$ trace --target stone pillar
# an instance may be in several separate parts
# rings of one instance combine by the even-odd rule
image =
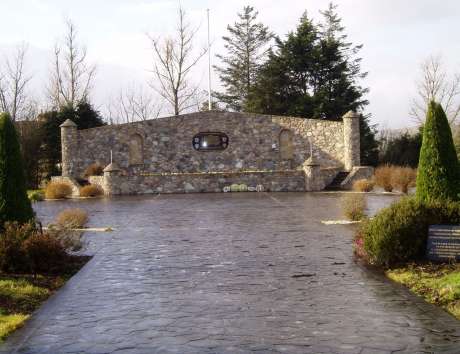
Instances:
[[[77,126],[74,122],[69,119],[67,119],[64,123],[60,125],[61,133],[61,143],[62,165],[62,176],[69,177],[75,177],[77,167],[75,162],[78,152],[78,137]]]
[[[121,169],[118,167],[116,163],[113,162],[104,168],[104,191],[105,195],[116,195],[121,194],[121,190],[119,185],[120,181],[118,177],[119,177],[121,173]]]
[[[324,188],[321,174],[320,165],[315,162],[313,158],[309,158],[305,163],[303,168],[305,173],[305,191],[319,191]]]
[[[344,167],[346,171],[351,171],[354,166],[360,166],[360,133],[359,114],[352,111],[350,111],[343,116],[344,132]]]

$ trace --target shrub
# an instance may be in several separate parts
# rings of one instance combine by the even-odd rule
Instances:
[[[366,201],[364,196],[360,194],[347,194],[342,197],[341,201],[342,209],[344,214],[349,220],[356,221],[362,220],[365,216]]]
[[[34,202],[43,201],[45,197],[44,192],[41,190],[31,190],[33,191],[28,191],[28,197],[31,202]]]
[[[21,225],[16,222],[5,224],[5,228],[0,237],[0,271],[7,273],[61,273],[65,270],[69,263],[67,261],[69,257],[66,250],[76,250],[81,248],[80,234],[67,229],[52,229],[48,232],[41,232],[32,221]]]
[[[46,186],[45,193],[45,197],[48,199],[63,199],[68,197],[72,195],[72,188],[68,183],[58,182],[51,182]]]
[[[81,209],[67,209],[61,212],[57,215],[56,222],[58,226],[69,228],[82,228],[86,224],[88,220],[88,216],[87,212]]]
[[[78,231],[65,227],[61,227],[49,227],[47,231],[50,235],[59,241],[66,251],[70,251],[75,252],[81,250],[83,247],[82,237],[83,233],[82,231]]]
[[[366,179],[359,179],[361,180],[357,180],[353,185],[353,190],[361,192],[371,192],[373,189],[375,184],[373,181]]]
[[[5,222],[10,221],[16,221],[21,223],[25,223],[31,220],[34,216],[33,210],[30,201],[27,196],[22,158],[18,137],[14,126],[8,114],[2,113],[0,116],[0,230]]]
[[[87,185],[80,188],[80,196],[83,197],[94,197],[103,195],[103,191],[100,186],[94,185]]]
[[[392,180],[392,176],[394,168],[393,167],[388,165],[378,167],[375,171],[374,179],[376,184],[376,185],[381,187],[387,192],[391,192],[393,189]]]
[[[415,186],[416,178],[417,173],[416,170],[408,167],[398,167],[394,168],[392,176],[392,185],[400,189],[403,193],[407,194],[410,187]]]
[[[93,163],[86,168],[84,172],[84,177],[96,176],[100,176],[104,174],[103,173],[104,167],[101,165],[97,163]]]
[[[7,222],[1,235],[0,236],[0,270],[4,272],[22,272],[28,270],[29,266],[27,255],[23,247],[24,241],[32,235],[36,231],[34,223],[28,223],[21,225],[16,222]]]
[[[56,273],[63,267],[68,256],[64,247],[59,240],[48,233],[41,233],[36,231],[23,242],[23,249],[27,257],[29,270],[33,273]]]
[[[417,180],[417,190],[416,195],[419,200],[427,202],[438,200],[458,200],[460,191],[460,170],[450,127],[445,113],[440,104],[432,101],[429,105],[424,130],[422,146],[420,154],[419,166]]]
[[[440,224],[456,224],[460,223],[460,203],[452,202],[443,202],[424,203],[414,198],[407,197],[385,209],[384,209],[371,220],[366,221],[361,227],[359,231],[360,235],[356,238],[362,237],[363,241],[364,249],[370,262],[377,265],[382,265],[389,266],[400,263],[422,259],[425,255],[428,232],[429,225]]]

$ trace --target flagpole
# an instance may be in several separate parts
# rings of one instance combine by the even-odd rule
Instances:
[[[212,106],[211,87],[211,59],[210,40],[210,11],[208,7],[207,12],[208,32],[208,108],[210,112],[212,110]]]

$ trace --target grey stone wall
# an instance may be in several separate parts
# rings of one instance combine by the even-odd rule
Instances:
[[[104,177],[91,182],[102,186],[107,194],[168,193],[222,191],[224,187],[232,184],[263,185],[265,190],[276,191],[299,191],[323,189],[335,176],[339,170],[350,170],[359,163],[359,121],[356,115],[350,113],[344,116],[344,122],[253,114],[222,112],[200,112],[184,115],[119,125],[107,126],[78,131],[72,122],[66,121],[61,127],[63,166],[63,176],[80,177],[88,166],[96,162],[107,167]],[[197,133],[216,132],[227,134],[228,146],[225,150],[213,151],[198,151],[193,148],[193,138]]]
[[[303,164],[310,156],[310,140],[315,161],[323,167],[344,167],[344,131],[342,122],[305,119],[301,118],[250,114],[211,112],[204,112],[114,126],[108,126],[78,131],[77,146],[72,156],[73,174],[80,177],[85,168],[95,161],[105,166],[110,163],[110,150],[113,150],[113,159],[127,176],[135,176],[142,172],[192,172],[261,170],[266,171],[292,169],[301,169]],[[223,132],[229,136],[229,147],[223,151],[195,151],[192,146],[192,139],[198,132]],[[279,137],[281,132],[286,129],[292,131],[293,158],[289,160],[282,159],[280,154]],[[137,144],[140,136],[142,140],[142,164],[129,164],[133,159],[130,153],[130,142],[135,139]]]
[[[163,174],[148,174],[146,173],[133,176],[124,176],[118,172],[105,173],[105,182],[106,194],[111,195],[143,194],[162,193],[184,193],[223,192],[225,187],[229,187],[233,184],[243,184],[254,189],[258,186],[263,186],[262,191],[283,192],[300,192],[305,191],[305,175],[303,171],[277,171],[275,172],[242,172],[209,174],[191,173],[171,174],[167,173]]]

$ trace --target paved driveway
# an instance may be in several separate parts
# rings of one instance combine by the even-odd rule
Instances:
[[[32,320],[21,330],[15,333],[0,349],[2,353],[199,353],[374,353],[460,352],[460,324],[447,314],[411,295],[405,290],[353,263],[351,245],[353,229],[348,226],[323,226],[319,220],[339,218],[338,194],[262,194],[215,194],[136,197],[65,203],[90,210],[93,226],[114,226],[118,231],[111,233],[88,234],[89,250],[96,254],[89,264],[35,314]],[[59,202],[37,205],[38,214],[45,220],[65,206]],[[383,200],[375,197],[370,202],[375,206]]]

